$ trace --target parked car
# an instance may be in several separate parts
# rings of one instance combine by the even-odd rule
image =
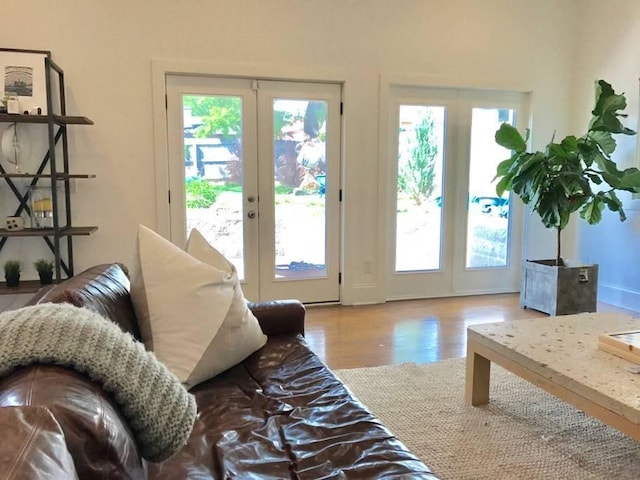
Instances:
[[[469,204],[476,204],[480,206],[480,211],[484,214],[490,215],[491,214],[497,215],[503,218],[507,218],[509,211],[509,197],[504,198],[495,196],[472,196]],[[443,197],[439,196],[434,199],[438,207],[442,207]]]
[[[507,196],[506,198],[494,196],[473,196],[471,202],[480,205],[482,214],[494,214],[504,218],[508,217],[509,207],[509,199]]]

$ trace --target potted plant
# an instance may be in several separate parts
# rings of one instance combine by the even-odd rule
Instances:
[[[617,212],[621,221],[626,219],[621,201],[615,191],[640,192],[640,172],[636,167],[620,171],[611,157],[617,146],[613,134],[634,135],[634,131],[624,127],[619,118],[627,116],[619,112],[626,108],[626,100],[623,94],[616,94],[611,85],[600,79],[596,84],[596,100],[587,132],[579,138],[569,135],[557,143],[553,137],[544,151],[526,152],[529,130],[523,137],[514,127],[505,123],[496,132],[495,139],[498,144],[512,151],[512,156],[499,164],[495,179],[499,179],[495,190],[500,198],[505,191],[513,191],[539,215],[544,226],[557,230],[557,250],[555,260],[524,261],[520,301],[522,307],[529,307],[555,315],[597,310],[597,265],[572,267],[566,265],[561,256],[561,232],[568,224],[572,214],[578,211],[580,216],[590,224],[597,224],[601,219],[604,208]]]
[[[49,260],[41,258],[34,262],[34,266],[38,273],[39,274],[40,282],[43,285],[51,284],[53,280],[54,261]]]
[[[13,288],[18,287],[20,282],[21,264],[19,261],[13,260],[7,260],[4,264],[4,274],[7,286],[8,287]]]

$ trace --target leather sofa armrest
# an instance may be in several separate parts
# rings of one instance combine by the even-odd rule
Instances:
[[[52,414],[63,433],[66,448],[71,456],[79,478],[108,478],[112,480],[129,480],[146,478],[145,467],[130,429],[117,408],[100,386],[77,372],[60,366],[33,365],[15,371],[0,380],[0,411],[10,407],[38,407],[45,408]],[[47,478],[59,478],[54,475]]]
[[[71,454],[68,450],[62,429],[49,410],[45,407],[4,407],[0,408],[0,430],[2,434],[0,438],[0,471],[9,478],[16,480],[63,479],[67,480],[78,479]]]
[[[299,300],[276,300],[275,301],[257,302],[247,304],[260,324],[264,334],[268,336],[283,334],[300,334],[304,336],[305,307]]]

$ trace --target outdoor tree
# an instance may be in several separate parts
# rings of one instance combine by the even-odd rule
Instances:
[[[225,96],[185,96],[184,101],[184,105],[190,107],[193,116],[201,117],[203,123],[195,131],[194,135],[199,138],[210,138],[216,135],[221,136],[225,141],[232,142],[241,134],[242,128],[241,100],[239,97]]]
[[[304,131],[308,136],[309,138],[314,139],[319,137],[321,129],[326,120],[327,110],[327,106],[326,102],[320,101],[309,101],[306,108],[304,119]]]
[[[435,159],[438,154],[438,148],[434,120],[428,112],[415,129],[415,137],[411,143],[410,151],[406,154],[400,154],[398,178],[398,187],[399,191],[408,195],[419,206],[432,195],[435,189]]]
[[[242,133],[242,103],[240,97],[224,96],[185,96],[183,102],[184,106],[190,107],[192,116],[201,118],[202,124],[197,127],[193,133],[196,138],[212,138],[217,137],[221,139],[227,149],[236,155],[237,159],[229,163],[226,168],[230,183],[242,183],[242,162],[238,159],[242,158],[242,145],[239,139]],[[189,149],[185,147],[185,160],[189,161],[191,156]],[[199,171],[201,167],[200,153],[198,153],[197,163]]]

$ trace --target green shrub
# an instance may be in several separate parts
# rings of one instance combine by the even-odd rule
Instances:
[[[438,154],[438,146],[434,120],[429,113],[415,129],[415,136],[410,154],[404,158],[400,157],[398,176],[398,189],[409,196],[416,205],[420,205],[432,195],[435,189],[435,160]]]
[[[207,181],[203,179],[191,178],[186,180],[185,184],[186,194],[186,204],[187,208],[208,208],[215,203],[217,195],[213,186]]]

